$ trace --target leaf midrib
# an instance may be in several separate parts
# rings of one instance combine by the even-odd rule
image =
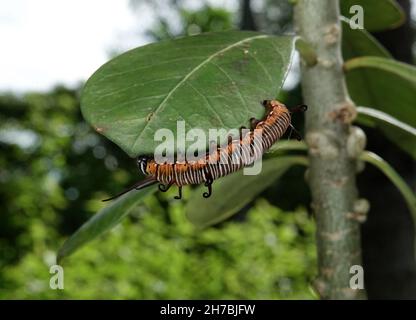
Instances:
[[[195,67],[178,82],[176,86],[172,88],[156,109],[154,110],[152,119],[159,112],[161,111],[166,103],[175,91],[184,83],[196,72],[202,67],[213,59],[217,56],[243,43],[254,40],[264,38],[271,37],[268,35],[256,35],[258,36],[253,36],[239,41],[220,50],[216,52],[209,56],[199,64]],[[145,125],[133,143],[132,148],[134,150],[136,145],[142,136],[143,133],[151,122],[153,120],[149,120]]]
[[[366,68],[370,68],[379,70],[393,74],[406,80],[414,84],[416,76],[416,68],[411,65],[396,61],[384,57],[368,56],[364,56],[362,57],[356,57],[349,60],[345,62],[345,67],[347,71],[355,69]]]
[[[416,137],[416,128],[382,111],[370,108],[360,106],[356,108],[358,113],[373,117],[386,123],[402,130]]]

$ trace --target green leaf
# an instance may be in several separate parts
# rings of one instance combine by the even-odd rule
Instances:
[[[82,94],[81,105],[84,117],[96,130],[114,142],[132,157],[141,154],[152,154],[159,142],[154,141],[154,134],[160,128],[167,128],[177,133],[177,120],[185,120],[187,130],[200,127],[206,134],[210,128],[223,128],[227,130],[249,125],[250,117],[262,118],[265,109],[258,103],[264,99],[276,97],[288,72],[294,47],[294,37],[280,37],[251,32],[227,31],[229,32],[211,33],[159,42],[131,50],[111,60],[96,71],[87,82]]]
[[[158,189],[153,187],[149,187],[138,191],[133,190],[117,199],[101,210],[85,223],[68,239],[65,242],[58,252],[57,259],[59,265],[63,258],[68,256],[84,245],[115,226],[134,208],[148,195]]]
[[[385,113],[378,110],[373,109],[364,107],[357,107],[358,117],[357,121],[364,124],[369,123],[375,123],[378,127],[382,127],[383,129],[390,138],[406,151],[408,151],[416,160],[416,128],[412,127],[401,121]]]
[[[347,61],[344,66],[347,71],[358,68],[371,68],[384,71],[397,76],[402,79],[407,81],[414,86],[416,85],[416,68],[408,64],[396,61],[378,57],[361,57]]]
[[[380,128],[387,137],[394,142],[404,150],[416,158],[415,138],[409,132],[406,128],[412,128],[408,124],[384,112],[364,107],[365,108],[358,108],[359,114],[357,122],[363,125]],[[386,105],[385,95],[391,95],[390,90],[384,91],[376,86],[378,81],[377,77],[382,76],[372,68],[358,68],[349,71],[346,78],[349,91],[353,100],[358,104],[382,108]],[[343,55],[345,60],[363,56],[375,56],[387,58],[391,58],[390,54],[379,44],[377,40],[364,30],[352,30],[348,25],[348,21],[343,21]],[[393,104],[398,108],[402,108],[400,98]],[[394,121],[383,121],[388,118]],[[402,128],[398,128],[399,124]],[[390,81],[386,79],[383,81]]]
[[[363,56],[376,56],[388,58],[392,58],[391,57],[390,53],[379,43],[377,39],[373,37],[370,33],[365,30],[361,29],[351,29],[349,25],[349,20],[344,18],[342,20],[342,51],[344,60],[348,60],[356,57]]]
[[[275,153],[283,152],[288,151],[305,151],[307,150],[307,146],[305,142],[303,141],[289,140],[285,140],[287,141],[280,141],[277,143],[273,144],[266,154],[267,155]]]
[[[349,60],[345,63],[344,67],[347,72],[347,77],[348,87],[353,100],[358,105],[379,110],[404,123],[411,127],[416,127],[416,110],[415,106],[416,94],[416,68],[412,66],[389,59],[378,57],[360,57]],[[380,129],[385,133],[387,137],[400,146],[411,155],[414,155],[414,147],[411,146],[411,141],[401,135],[397,135],[397,130],[393,132],[391,126],[381,125]],[[366,71],[366,76],[362,81],[366,83],[361,85],[356,81],[357,76],[356,72],[362,71]]]
[[[365,30],[359,29],[351,29],[349,25],[349,20],[343,17],[342,18],[343,35],[342,40],[342,51],[344,60],[348,60],[354,58],[362,56],[376,56],[388,58],[391,58],[390,53],[369,33]],[[373,94],[372,91],[371,84],[368,80],[371,76],[372,70],[360,69],[347,73],[346,77],[347,85],[351,96],[354,101],[362,101],[362,99],[370,100]],[[356,119],[360,124],[372,127],[377,126],[371,118],[360,116]]]
[[[404,198],[411,213],[413,218],[413,222],[416,227],[416,195],[412,190],[402,178],[389,164],[376,154],[366,151],[362,153],[360,159],[370,163],[375,166],[385,174],[389,179],[397,188],[401,193]]]
[[[190,221],[198,227],[203,228],[214,224],[228,218],[242,208],[280,177],[284,172],[292,166],[297,164],[307,166],[307,159],[303,156],[282,156],[262,161],[262,172],[257,175],[248,175],[244,176],[242,170],[216,181],[213,185],[213,193],[211,197],[207,199],[203,198],[202,195],[206,188],[202,186],[194,190],[186,206],[186,214]]]
[[[405,15],[403,11],[396,1],[392,0],[340,0],[340,6],[341,14],[350,19],[354,14],[350,14],[350,8],[354,5],[359,5],[363,8],[364,14],[364,28],[370,32],[381,31],[387,29],[392,29],[401,25],[405,20]]]
[[[344,61],[361,56],[376,56],[388,58],[392,58],[389,53],[371,34],[364,30],[358,29],[351,29],[349,25],[349,20],[343,17],[342,22],[343,31],[342,44],[342,50]],[[346,80],[350,95],[354,101],[362,101],[363,98],[368,100],[372,98],[371,84],[368,80],[371,76],[372,70],[360,69],[348,73],[346,76]],[[375,124],[373,121],[368,121],[364,123],[363,117],[360,117],[360,123],[374,128]]]

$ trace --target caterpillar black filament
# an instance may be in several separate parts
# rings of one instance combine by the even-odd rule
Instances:
[[[199,184],[204,183],[208,190],[202,194],[206,198],[210,196],[212,192],[212,184],[214,180],[229,174],[251,164],[262,157],[262,156],[286,131],[290,127],[298,134],[291,124],[291,113],[298,111],[304,111],[308,108],[304,105],[299,106],[289,111],[285,105],[276,100],[265,100],[261,103],[266,109],[266,115],[263,120],[251,119],[251,130],[237,140],[230,139],[227,145],[222,148],[218,147],[213,151],[207,154],[202,158],[196,161],[190,161],[167,163],[158,163],[150,157],[144,156],[138,156],[137,161],[138,167],[147,178],[137,183],[128,189],[117,195],[104,201],[112,200],[129,191],[135,189],[141,189],[153,184],[159,183],[159,190],[165,192],[173,185],[178,186],[179,194],[174,199],[181,199],[182,195],[182,186],[192,184]]]

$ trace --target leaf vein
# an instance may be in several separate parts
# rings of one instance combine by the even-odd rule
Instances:
[[[218,119],[223,126],[226,127],[225,124],[222,119],[219,115],[218,113],[212,105],[211,103],[206,96],[204,96],[195,86],[194,87],[190,81],[189,83],[190,87],[201,96],[202,96],[204,100],[210,109],[211,109]]]
[[[154,115],[162,110],[166,103],[169,99],[180,86],[184,83],[195,73],[201,68],[208,63],[213,59],[219,55],[246,42],[258,39],[270,37],[267,35],[255,35],[257,36],[252,36],[239,41],[227,46],[224,48],[214,53],[209,56],[189,72],[182,80],[178,82],[176,86],[167,94],[165,98],[154,111]],[[147,129],[150,122],[152,121],[148,121],[145,125],[143,129],[133,143],[132,148],[134,150],[136,145],[140,139],[143,133]],[[155,117],[151,118],[154,119]]]

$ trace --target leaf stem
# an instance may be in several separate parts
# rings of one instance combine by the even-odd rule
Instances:
[[[317,56],[315,51],[312,46],[301,38],[297,38],[295,45],[301,57],[309,67],[313,66],[317,64]]]

